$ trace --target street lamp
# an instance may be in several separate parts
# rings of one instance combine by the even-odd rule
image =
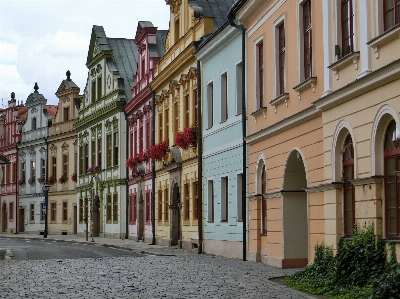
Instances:
[[[51,185],[49,183],[45,182],[42,187],[42,190],[45,196],[44,202],[45,204],[45,223],[44,234],[44,238],[47,238],[48,230],[48,193],[50,189]]]

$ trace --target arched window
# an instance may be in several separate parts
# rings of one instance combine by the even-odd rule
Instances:
[[[385,134],[384,147],[385,182],[385,199],[386,237],[399,237],[400,235],[400,177],[396,175],[396,171],[400,171],[400,138],[399,133],[396,129],[396,125],[395,121],[391,121],[389,124]]]
[[[344,145],[342,149],[342,180],[344,184],[344,233],[346,236],[353,235],[355,220],[355,190],[353,185],[350,181],[354,179],[354,150],[351,136],[348,134],[345,139]]]
[[[266,200],[263,195],[266,193],[266,176],[265,165],[263,165],[261,175],[261,185],[262,203],[262,234],[266,234],[267,232],[267,213]]]

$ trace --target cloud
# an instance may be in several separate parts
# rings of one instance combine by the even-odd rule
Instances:
[[[4,42],[0,42],[0,54],[1,52],[0,59],[0,64],[15,64],[17,60],[17,47],[15,44]]]

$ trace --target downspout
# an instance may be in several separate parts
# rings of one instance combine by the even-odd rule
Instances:
[[[201,73],[200,62],[201,61],[197,60],[197,109],[198,131],[198,208],[198,237],[199,241],[198,248],[198,254],[202,254],[203,236],[203,208],[202,210],[203,204],[203,174],[202,155],[203,151],[202,136],[202,120],[201,105],[202,101],[201,96]]]
[[[19,203],[18,197],[19,193],[19,189],[18,176],[19,171],[18,162],[19,164],[18,155],[18,148],[19,142],[17,142],[15,143],[16,153],[16,164],[15,166],[17,169],[15,176],[16,189],[15,200],[16,201],[15,208],[15,234],[18,234],[18,221]]]
[[[129,193],[129,186],[128,182],[129,178],[129,174],[128,167],[125,167],[126,186],[126,202],[125,217],[126,221],[125,228],[126,232],[125,233],[125,239],[129,239]],[[126,133],[126,151],[124,152],[129,153],[129,126],[127,126]],[[125,120],[127,124],[127,115],[124,110]]]
[[[152,187],[151,200],[152,230],[152,245],[156,245],[155,236],[155,160],[151,158],[152,176]],[[152,94],[151,107],[152,118],[151,119],[151,146],[155,146],[155,92],[150,88]]]
[[[245,87],[245,34],[246,34],[244,25],[237,25],[234,21],[236,11],[243,5],[246,0],[237,0],[231,8],[228,13],[227,18],[230,25],[242,31],[242,133],[243,143],[242,147],[243,151],[242,161],[243,159],[242,172],[242,206],[243,236],[243,261],[246,261],[246,256],[247,250],[246,245],[247,223],[246,219],[247,215],[246,180],[247,175],[246,172],[247,168],[246,145],[245,136],[246,138],[246,114]]]

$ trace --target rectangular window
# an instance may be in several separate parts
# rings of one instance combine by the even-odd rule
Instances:
[[[68,155],[65,155],[64,153],[63,158],[63,176],[68,177]]]
[[[21,164],[21,179],[24,183],[26,179],[26,164],[27,163],[23,162]]]
[[[279,63],[278,76],[279,80],[278,91],[278,95],[282,95],[285,91],[285,29],[284,24],[281,24],[278,28],[278,51],[279,59],[278,57]]]
[[[101,76],[97,78],[97,98],[98,100],[101,99],[102,95],[102,78]]]
[[[353,27],[353,17],[354,17],[352,4],[352,0],[341,0],[341,23],[342,45],[342,56],[345,56],[353,52],[353,34],[354,36]]]
[[[52,157],[52,176],[55,178],[57,178],[57,161],[56,157]]]
[[[84,201],[81,197],[79,200],[79,222],[84,222]]]
[[[106,138],[107,148],[107,163],[106,168],[111,167],[112,157],[112,145],[111,134],[108,134]]]
[[[151,146],[151,135],[150,120],[146,120],[146,147],[144,148],[149,149]]]
[[[168,138],[169,134],[169,109],[166,109],[165,112],[165,118],[164,116],[165,120],[165,123],[164,138]]]
[[[89,213],[88,215],[89,207],[89,203],[88,198],[85,198],[84,205],[84,221],[87,222],[89,221],[88,217]]]
[[[242,64],[241,62],[236,65],[236,111],[237,115],[241,114],[242,112],[242,87],[243,89],[242,82]]]
[[[214,103],[213,98],[213,92],[214,92],[213,88],[213,84],[212,82],[207,85],[207,106],[208,122],[207,127],[210,128],[213,126],[214,119],[213,116],[213,107]]]
[[[129,224],[131,224],[132,226],[133,222],[133,196],[131,193],[129,196]]]
[[[35,218],[35,213],[34,204],[30,204],[30,221],[33,222],[34,222]]]
[[[384,0],[384,10],[383,8],[384,14],[384,29],[385,31],[396,25],[400,23],[400,0]]]
[[[32,130],[36,130],[37,128],[37,119],[38,118],[34,117],[32,119]]]
[[[169,194],[168,189],[165,189],[164,192],[164,203],[165,207],[164,212],[165,213],[164,217],[164,221],[166,221],[166,223],[169,219]]]
[[[180,25],[179,18],[175,20],[174,29],[174,35],[175,43],[179,40],[180,36],[180,27],[179,29]]]
[[[56,202],[52,202],[51,205],[51,215],[50,220],[52,221],[56,221]]]
[[[64,107],[63,112],[63,121],[65,122],[69,121],[69,107]]]
[[[237,174],[237,183],[236,181],[237,189],[236,193],[237,195],[237,221],[243,221],[242,212],[242,183],[243,175],[241,174]]]
[[[145,59],[143,56],[143,59],[141,61],[141,77],[142,79],[145,75]]]
[[[227,121],[228,117],[228,82],[227,73],[225,73],[221,75],[221,122]]]
[[[91,160],[91,164],[92,166],[97,165],[96,162],[96,141],[93,139],[91,143],[91,151],[92,155]]]
[[[67,202],[63,202],[63,219],[61,220],[66,221],[68,220],[68,204]]]
[[[198,182],[194,182],[192,186],[193,190],[193,209],[192,207],[193,215],[193,220],[197,220],[198,218]]]
[[[312,75],[312,30],[311,7],[311,0],[308,0],[303,3],[303,43],[304,41],[303,48],[303,53],[304,73],[304,80],[310,78]]]
[[[193,116],[194,121],[193,124],[199,123],[198,122],[198,117],[197,119],[198,114],[198,110],[197,95],[197,90],[193,90],[193,92],[192,99],[193,103],[192,107],[194,107],[194,118]]]
[[[9,205],[9,219],[11,222],[14,218],[14,202],[10,202]]]
[[[34,174],[36,174],[35,167],[35,161],[31,161],[31,177],[34,181],[36,179],[36,175]]]
[[[263,52],[264,54],[263,46],[263,42],[260,42],[257,46],[257,50],[258,54],[257,59],[257,71],[258,91],[258,108],[260,108],[264,107],[264,78],[263,73],[264,67],[264,63]]]
[[[134,157],[137,153],[137,146],[138,142],[137,135],[138,131],[137,133],[137,128],[135,125],[134,130],[134,136],[132,144],[133,148],[133,155]]]
[[[184,127],[188,127],[190,124],[190,114],[189,99],[189,95],[186,95],[184,98],[184,112],[185,110],[184,118],[185,116],[184,123]]]
[[[135,225],[137,218],[137,196],[138,195],[134,194],[133,199],[133,222]]]
[[[12,180],[14,183],[17,179],[17,169],[16,165],[18,164],[14,163],[12,165],[12,174],[13,178]]]
[[[46,160],[42,159],[41,160],[41,177],[45,177],[46,173]]]
[[[158,202],[158,221],[160,222],[162,221],[163,207],[162,194],[162,190],[158,190],[157,196]]]
[[[159,131],[158,132],[158,140],[160,143],[163,139],[163,124],[162,113],[159,113],[158,118]]]
[[[229,188],[228,181],[228,177],[224,177],[222,178],[221,179],[221,221],[228,221],[228,216],[229,203],[228,205],[229,199],[229,194],[228,190]]]
[[[143,124],[141,124],[139,128],[139,153],[143,151],[144,147],[144,135]]]
[[[107,222],[111,222],[112,220],[112,199],[111,195],[107,195],[107,205],[106,209],[107,207],[106,214],[106,220]]]
[[[189,220],[190,210],[190,188],[189,184],[185,184],[184,187],[184,220]]]
[[[211,179],[209,182],[208,180],[208,220],[209,222],[213,222],[214,220],[214,183]]]
[[[119,211],[118,208],[118,194],[114,194],[113,197],[113,222],[118,222]]]
[[[174,121],[174,129],[173,127],[174,136],[176,136],[176,134],[179,128],[179,115],[178,106],[178,102],[175,102],[174,105],[173,113]]]
[[[79,167],[79,171],[81,175],[87,172],[86,171],[84,168],[84,150],[82,144],[79,149],[80,162]]]
[[[45,211],[44,206],[42,201],[40,204],[40,220],[41,222],[45,220]]]
[[[151,213],[150,208],[150,197],[151,193],[150,192],[146,192],[145,205],[146,205],[145,208],[145,220],[146,222],[150,222],[150,217]]]
[[[85,161],[84,168],[85,172],[86,170],[89,166],[89,145],[88,143],[84,145],[85,157]]]
[[[92,83],[91,94],[92,102],[93,104],[96,100],[96,81],[94,80],[93,79]]]
[[[77,174],[77,160],[78,162],[77,152],[74,152],[74,173]]]
[[[119,143],[118,132],[114,132],[113,138],[114,148],[114,166],[117,166],[119,162]]]
[[[97,166],[99,166],[101,170],[102,166],[102,139],[100,138],[98,139],[97,140],[97,154],[98,152],[97,159]]]

